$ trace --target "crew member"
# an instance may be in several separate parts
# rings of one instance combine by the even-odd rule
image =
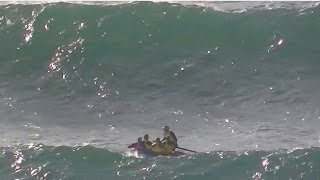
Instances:
[[[170,131],[169,126],[164,126],[163,129],[164,133],[164,137],[162,141],[161,142],[165,141],[167,136],[169,136],[170,140],[174,145],[174,149],[178,147],[177,140],[177,139],[173,131]]]
[[[128,146],[128,148],[132,148],[137,150],[141,150],[145,149],[144,144],[141,137],[139,137],[138,140],[139,141]]]
[[[144,137],[144,141],[143,141],[145,149],[149,150],[151,148],[152,144],[152,143],[153,142],[149,141],[149,137],[148,134],[145,134]]]
[[[156,138],[156,140],[154,144],[153,143],[150,149],[151,151],[158,154],[162,154],[164,152],[164,148],[162,144],[161,143],[160,138]]]

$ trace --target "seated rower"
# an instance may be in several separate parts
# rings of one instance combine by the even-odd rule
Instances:
[[[128,146],[128,148],[132,148],[137,150],[141,150],[145,149],[144,144],[141,137],[139,137],[138,140],[139,141]]]
[[[145,136],[144,134],[144,141],[143,141],[145,149],[149,150],[151,148],[152,144],[152,143],[153,142],[149,141],[149,137],[147,133]]]
[[[151,151],[158,154],[162,154],[164,152],[164,148],[162,144],[161,143],[160,138],[156,138],[156,140],[154,144],[153,143],[150,149]]]

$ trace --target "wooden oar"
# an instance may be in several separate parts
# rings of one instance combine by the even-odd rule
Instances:
[[[198,152],[191,150],[185,148],[177,147],[179,149],[191,152],[196,153]]]

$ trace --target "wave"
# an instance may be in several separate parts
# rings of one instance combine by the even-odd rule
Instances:
[[[54,147],[41,144],[30,144],[28,145],[16,145],[1,148],[2,154],[0,157],[1,162],[0,167],[0,175],[1,179],[31,179],[85,179],[89,178],[94,179],[140,179],[144,177],[150,179],[192,179],[196,177],[202,179],[290,179],[317,179],[320,169],[320,148],[295,149],[290,151],[286,150],[279,150],[270,152],[264,151],[250,151],[242,153],[222,151],[216,151],[208,153],[191,154],[179,157],[157,157],[142,159],[127,157],[122,153],[114,152],[91,146],[80,146],[76,147],[60,146]]]
[[[4,127],[12,127],[8,139],[19,134],[22,140],[31,131],[24,128],[30,124],[37,128],[31,138],[50,141],[56,137],[55,126],[73,128],[83,137],[97,127],[104,127],[93,138],[118,142],[132,141],[125,138],[130,136],[138,137],[134,132],[142,127],[149,130],[152,135],[164,124],[174,125],[181,137],[192,137],[185,132],[193,132],[193,137],[203,137],[203,142],[212,141],[211,137],[218,137],[214,140],[223,150],[230,149],[236,150],[241,146],[227,144],[246,144],[245,149],[252,149],[257,144],[269,149],[314,145],[318,143],[315,128],[319,118],[318,101],[319,54],[317,35],[319,28],[316,21],[319,17],[319,6],[309,9],[302,14],[296,10],[279,9],[238,14],[217,12],[213,10],[167,3],[140,2],[113,6],[89,5],[62,3],[0,6],[1,10],[5,15],[0,18],[0,90],[1,96],[0,111]],[[69,138],[73,132],[66,130],[59,134],[59,142],[69,140],[78,143],[82,138]],[[272,127],[265,131],[259,131],[260,126]],[[227,136],[231,143],[226,143],[223,136]],[[293,3],[282,3],[290,7]],[[214,149],[216,145],[212,145],[207,149]],[[123,135],[125,131],[132,134]]]
[[[287,9],[292,9],[300,11],[304,11],[311,8],[317,7],[320,4],[317,2],[276,2],[278,1],[270,2],[219,2],[183,1],[159,0],[153,0],[152,3],[169,3],[175,5],[182,5],[188,7],[199,7],[211,9],[216,11],[236,13],[241,13],[249,11],[264,10]],[[0,6],[3,5],[10,5],[14,4],[19,5],[25,5],[44,4],[67,3],[83,5],[96,6],[109,6],[125,4],[131,4],[142,3],[140,2],[128,1],[124,0],[116,1],[106,1],[102,0],[94,1],[81,1],[63,0],[65,1],[57,0],[30,1],[21,0],[11,2],[0,2]]]

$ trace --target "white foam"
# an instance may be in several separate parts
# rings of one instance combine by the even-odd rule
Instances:
[[[260,2],[254,1],[182,1],[160,0],[151,0],[152,2],[159,3],[164,2],[176,4],[181,4],[185,6],[194,6],[207,8],[222,12],[243,13],[252,10],[262,10],[285,9],[295,9],[301,11],[318,6],[320,2],[306,1],[308,2],[288,1],[271,1],[273,2],[267,1]],[[15,0],[17,1],[1,2],[0,0],[0,5],[17,4],[26,4],[24,5],[33,4],[39,4],[54,3],[63,2],[79,4],[88,5],[99,5],[106,6],[124,4],[132,3],[136,3],[139,1],[116,0],[117,1],[95,0],[78,1],[72,0],[44,0],[36,1],[28,0],[30,1],[22,0]]]

